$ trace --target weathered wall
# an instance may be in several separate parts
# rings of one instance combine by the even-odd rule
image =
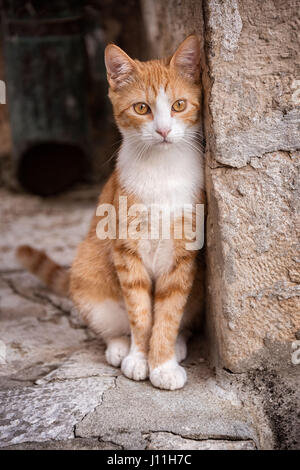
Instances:
[[[220,365],[234,371],[242,371],[252,367],[271,365],[286,367],[291,364],[291,345],[300,326],[299,256],[297,252],[297,213],[299,215],[299,154],[295,151],[300,148],[300,111],[295,92],[296,80],[300,73],[299,50],[299,4],[295,1],[244,1],[208,1],[205,5],[207,58],[211,84],[208,107],[213,138],[209,140],[207,178],[207,186],[211,208],[208,233],[209,257],[210,330],[218,345]]]
[[[149,54],[151,58],[160,58],[174,52],[174,49],[188,34],[197,33],[202,43],[204,33],[203,26],[203,8],[201,0],[141,0],[142,10],[145,27],[145,31],[148,43]]]
[[[185,35],[195,32],[204,38],[205,58],[203,80],[205,91],[205,104],[204,117],[207,142],[206,157],[206,181],[209,205],[207,232],[208,258],[208,302],[207,323],[212,345],[212,357],[218,366],[237,372],[263,366],[286,368],[291,366],[291,344],[300,328],[299,254],[297,250],[299,223],[299,178],[300,114],[299,97],[300,81],[299,5],[297,1],[223,0],[188,1],[170,0],[164,1],[142,0],[151,51],[158,55],[169,54]]]

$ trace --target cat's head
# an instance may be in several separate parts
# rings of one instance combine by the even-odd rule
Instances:
[[[114,45],[108,45],[105,51],[105,60],[109,85],[109,96],[113,106],[115,119],[122,134],[127,141],[149,148],[154,147],[160,149],[186,143],[196,145],[200,121],[201,96],[200,79],[200,46],[197,36],[191,35],[185,39],[170,59],[142,62],[132,59],[121,49]]]

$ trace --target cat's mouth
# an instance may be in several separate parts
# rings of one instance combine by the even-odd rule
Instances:
[[[156,146],[161,146],[159,147],[165,148],[169,147],[173,142],[169,140],[165,139],[161,141],[155,143]]]

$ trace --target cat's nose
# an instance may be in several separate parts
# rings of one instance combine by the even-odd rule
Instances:
[[[158,128],[160,129],[156,129],[156,132],[160,135],[165,139],[170,132],[172,130],[169,128]]]

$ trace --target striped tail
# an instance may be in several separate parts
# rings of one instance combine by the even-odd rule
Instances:
[[[26,245],[18,246],[16,253],[17,258],[22,265],[26,269],[36,276],[55,293],[62,296],[69,296],[69,272],[64,268],[53,261],[43,252]]]

